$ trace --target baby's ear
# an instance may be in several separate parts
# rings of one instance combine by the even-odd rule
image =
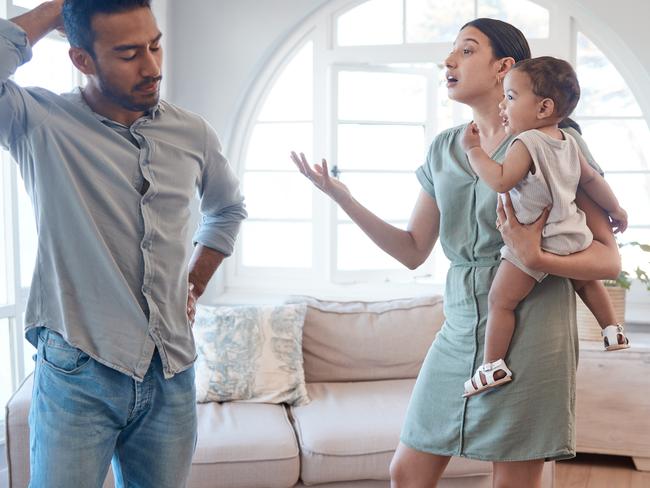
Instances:
[[[538,110],[537,117],[539,120],[548,118],[552,117],[555,111],[555,105],[553,100],[549,98],[545,98],[539,102],[538,106]]]

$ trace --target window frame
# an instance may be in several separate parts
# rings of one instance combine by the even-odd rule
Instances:
[[[366,46],[339,46],[336,41],[336,21],[338,16],[368,0],[334,0],[324,5],[292,32],[277,51],[271,55],[259,73],[239,109],[227,147],[227,154],[231,161],[241,162],[237,168],[240,176],[244,174],[245,149],[256,122],[257,107],[261,106],[280,73],[304,43],[311,40],[314,44],[313,79],[314,87],[313,134],[313,152],[332,161],[336,126],[333,72],[337,66],[427,62],[444,59],[452,43],[430,43]],[[296,292],[338,298],[401,296],[443,292],[445,285],[438,283],[433,284],[425,278],[405,280],[403,276],[387,276],[387,272],[379,271],[380,276],[389,278],[382,282],[354,282],[354,276],[336,276],[331,249],[336,249],[336,205],[323,195],[314,190],[313,221],[317,223],[313,233],[314,268],[307,275],[290,270],[261,268],[245,269],[238,258],[241,248],[241,241],[237,246],[234,259],[227,260],[217,302],[270,301]],[[530,46],[536,56],[553,55],[567,59],[575,66],[577,55],[577,33],[582,32],[593,41],[622,75],[640,106],[647,124],[650,120],[650,93],[646,95],[641,74],[643,67],[606,23],[573,1],[533,0],[533,2],[549,11],[549,37],[545,39],[530,39]],[[650,306],[646,297],[634,286],[628,296],[628,313],[632,320],[641,320],[642,314],[650,314]],[[261,277],[273,279],[273,290],[259,284]],[[340,278],[341,283],[333,283],[333,278]],[[373,278],[371,271],[366,277]]]
[[[24,319],[30,287],[23,287],[21,281],[21,263],[19,197],[18,185],[20,180],[19,169],[17,165],[6,151],[0,151],[0,171],[3,171],[3,182],[2,193],[6,199],[7,206],[5,215],[0,217],[0,226],[4,222],[7,238],[7,279],[9,295],[9,303],[0,305],[0,319],[9,319],[10,323],[9,337],[11,341],[10,348],[11,352],[12,380],[12,390],[15,392],[28,374],[25,366]],[[11,0],[0,1],[0,17],[10,19],[25,13],[29,10],[12,4]],[[5,439],[4,417],[0,421],[0,445],[4,444]],[[53,32],[44,37],[61,42],[66,42],[58,33]],[[74,79],[75,84],[82,85],[83,77],[81,73],[75,70]]]
[[[450,42],[363,46],[339,46],[336,41],[336,22],[338,17],[367,0],[335,0],[325,6],[292,34],[270,58],[257,77],[237,115],[227,153],[230,160],[241,162],[237,168],[239,176],[243,177],[246,171],[244,164],[248,142],[254,129],[260,109],[279,76],[297,52],[308,42],[313,42],[314,55],[313,60],[314,105],[313,110],[313,152],[331,161],[335,161],[336,143],[336,73],[343,67],[366,67],[371,71],[376,66],[403,63],[426,63],[445,58],[451,47]],[[380,296],[385,294],[386,283],[390,281],[393,294],[414,295],[444,291],[444,284],[431,282],[430,269],[412,271],[374,270],[350,272],[336,269],[336,205],[315,189],[313,195],[313,222],[327,223],[327,225],[316,225],[312,234],[313,265],[310,269],[255,268],[242,265],[242,239],[238,241],[234,257],[225,263],[225,276],[220,300],[226,301],[235,296],[284,295],[305,290],[321,295],[342,296]],[[567,58],[571,49],[567,44],[571,31],[570,18],[560,22],[559,6],[545,2],[536,2],[549,10],[549,39],[531,39],[531,48],[539,53],[558,52],[560,46],[565,46],[563,53]],[[433,109],[430,103],[427,112],[428,124],[426,128],[429,141],[439,129],[430,114]],[[260,276],[273,280],[273,292],[269,292],[268,286],[260,286]]]

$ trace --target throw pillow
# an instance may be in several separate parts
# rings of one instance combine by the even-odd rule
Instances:
[[[198,355],[196,367],[197,402],[215,402],[234,401],[269,403],[286,403],[297,406],[309,403],[304,377],[302,347],[302,332],[306,308],[304,304],[278,306],[198,307],[194,327],[194,332]]]

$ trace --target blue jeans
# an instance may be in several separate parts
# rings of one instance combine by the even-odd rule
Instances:
[[[30,415],[31,488],[98,488],[102,486],[111,460],[118,488],[179,488],[185,486],[196,442],[197,423],[195,397],[194,369],[190,368],[168,380],[164,379],[160,357],[156,351],[143,381],[139,382],[96,361],[80,350],[69,345],[59,334],[44,328],[40,331]]]

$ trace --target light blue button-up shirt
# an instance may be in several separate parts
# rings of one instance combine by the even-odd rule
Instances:
[[[241,223],[246,213],[237,177],[227,163],[214,130],[203,119],[164,101],[128,128],[91,111],[78,90],[60,96],[40,88],[23,88],[8,79],[19,66],[31,58],[31,49],[25,32],[13,23],[0,19],[0,144],[9,150],[18,164],[35,211],[38,234],[38,255],[26,312],[26,338],[35,344],[38,327],[45,326],[62,334],[67,341],[108,366],[140,380],[147,372],[155,347],[159,350],[167,378],[191,366],[196,356],[192,332],[186,313],[188,279],[190,206],[198,190],[202,221],[193,240],[230,256]]]

